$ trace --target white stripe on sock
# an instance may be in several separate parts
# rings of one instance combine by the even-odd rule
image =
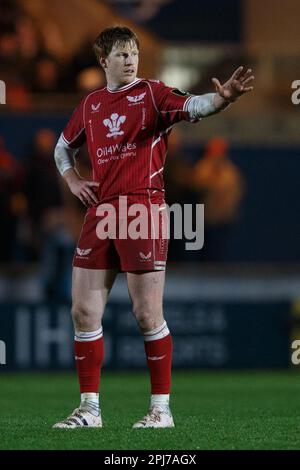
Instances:
[[[101,326],[100,329],[94,331],[88,332],[75,331],[75,341],[82,342],[94,341],[100,339],[103,335],[103,330]]]
[[[170,334],[166,321],[164,321],[164,323],[155,329],[149,332],[144,333],[144,341],[146,342],[153,341],[164,338],[165,337]]]

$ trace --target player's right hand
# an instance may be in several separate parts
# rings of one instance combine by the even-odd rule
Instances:
[[[85,180],[80,178],[76,180],[69,183],[69,187],[72,193],[80,199],[83,204],[87,207],[95,206],[99,204],[98,198],[94,191],[99,187],[99,183]]]

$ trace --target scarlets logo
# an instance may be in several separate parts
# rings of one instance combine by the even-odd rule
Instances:
[[[134,104],[137,103],[141,102],[145,96],[146,94],[146,92],[143,93],[139,95],[132,96],[128,96],[126,97],[129,102]]]
[[[109,137],[113,137],[124,134],[124,131],[120,130],[121,126],[126,120],[126,116],[120,116],[116,113],[113,113],[110,117],[110,119],[104,119],[103,122],[104,125],[109,128],[109,133],[105,136]]]

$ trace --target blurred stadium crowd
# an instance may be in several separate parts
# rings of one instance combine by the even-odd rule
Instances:
[[[81,44],[78,50],[67,60],[63,60],[53,52],[53,43],[64,43],[57,26],[49,21],[46,32],[37,27],[36,21],[22,7],[19,2],[12,0],[2,0],[0,6],[0,74],[7,87],[7,101],[10,109],[30,109],[33,105],[35,94],[87,92],[103,84],[103,75],[100,69],[96,67],[95,61],[90,42]]]
[[[40,103],[42,108],[70,109],[77,101],[73,94],[81,95],[100,87],[104,84],[104,75],[96,63],[92,48],[93,32],[82,34],[82,38],[71,46],[65,43],[65,36],[57,23],[50,18],[40,23],[39,18],[43,13],[38,8],[33,9],[34,15],[28,6],[28,2],[24,1],[25,9],[22,1],[14,0],[2,0],[0,6],[0,71],[1,79],[5,81],[7,89],[7,104],[11,110],[25,110],[36,109]],[[189,90],[194,93],[199,93],[211,86],[211,79],[213,75],[226,77],[238,64],[247,62],[247,57],[239,55],[235,52],[234,57],[226,57],[223,61],[219,61],[217,67],[206,67],[204,74],[198,82]],[[159,0],[153,3],[152,8],[147,8],[147,2],[115,2],[111,0],[106,2],[99,2],[103,8],[107,4],[113,5],[117,11],[126,12],[136,19],[150,16],[165,4],[172,6],[172,1]],[[152,63],[142,69],[150,68],[152,76],[157,74],[156,57],[160,55],[160,49],[163,49],[161,40],[157,40],[154,55],[151,45],[147,45]],[[182,30],[176,32],[179,39],[183,33],[187,36],[190,28],[183,24]],[[54,96],[54,100],[49,101],[49,94],[64,94],[64,101]],[[168,29],[163,27],[163,22],[159,32],[161,38]],[[70,32],[72,35],[76,34],[76,24]],[[61,10],[64,14],[68,14],[68,6]],[[222,41],[226,41],[226,28],[221,31],[225,36]],[[154,32],[157,28],[155,22],[151,27]],[[132,4],[138,4],[141,8],[132,8]],[[119,17],[115,16],[115,22],[119,22]],[[151,43],[149,36],[146,40]],[[231,26],[235,23],[232,19]],[[146,60],[149,64],[149,56]]]

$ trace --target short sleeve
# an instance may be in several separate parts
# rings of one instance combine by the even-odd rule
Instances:
[[[152,91],[154,100],[157,110],[160,114],[166,125],[169,126],[183,120],[189,121],[191,120],[187,111],[186,110],[186,105],[189,100],[193,96],[176,88],[167,86],[163,83],[159,81],[151,81],[150,84]]]
[[[63,138],[70,148],[78,148],[82,146],[86,140],[85,126],[84,121],[84,107],[85,99],[83,99],[74,111],[69,121],[62,134]]]

